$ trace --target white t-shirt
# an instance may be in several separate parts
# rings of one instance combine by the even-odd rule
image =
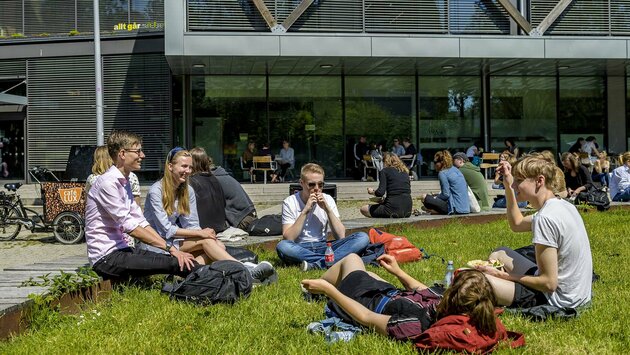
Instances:
[[[591,300],[592,276],[592,258],[589,240],[583,221],[575,206],[562,199],[553,198],[547,201],[543,206],[532,218],[533,243],[552,247],[557,249],[558,265],[558,285],[554,293],[546,293],[549,304],[558,307],[564,307],[575,308],[585,304]]]
[[[327,234],[329,230],[329,223],[327,213],[318,205],[316,205],[308,214],[302,230],[295,241],[296,243],[317,242],[325,242]],[[305,204],[300,197],[299,191],[283,200],[282,213],[282,225],[294,224],[297,219],[304,208]],[[326,203],[332,210],[333,214],[339,218],[339,213],[335,201],[330,195],[323,193]]]

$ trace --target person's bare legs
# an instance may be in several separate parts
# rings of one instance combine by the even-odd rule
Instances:
[[[232,260],[236,261],[236,259],[229,254],[225,249],[225,247],[219,244],[216,240],[212,239],[191,238],[187,238],[181,242],[180,246],[180,250],[186,252],[192,253],[201,250],[208,256],[211,261],[224,260]]]
[[[371,217],[369,210],[370,205],[365,205],[360,208],[360,213],[366,217]]]
[[[360,270],[365,271],[365,266],[361,258],[356,254],[349,254],[341,260],[328,269],[321,277],[321,279],[325,280],[332,284],[336,287],[347,275],[354,271]]]

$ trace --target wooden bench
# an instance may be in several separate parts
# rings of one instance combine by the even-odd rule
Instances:
[[[253,169],[252,173],[255,173],[257,171],[263,171],[264,180],[264,184],[268,183],[267,182],[267,172],[272,171],[270,172],[274,172],[278,169],[277,166],[277,161],[272,160],[271,156],[253,156]]]

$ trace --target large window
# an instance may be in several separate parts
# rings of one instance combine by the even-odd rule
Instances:
[[[464,151],[474,142],[480,140],[481,128],[480,81],[478,77],[419,77],[419,147],[422,157],[420,170],[422,175],[431,175],[435,173],[432,162],[434,154],[439,150],[448,149],[452,151]]]
[[[556,118],[556,77],[491,77],[490,85],[491,93],[490,104],[491,140],[491,149],[501,151],[505,149],[504,142],[506,138],[514,139],[521,152],[549,150],[556,152],[556,139],[557,135]]]
[[[560,77],[559,83],[559,112],[558,129],[560,133],[560,140],[559,144],[561,151],[566,151],[575,142],[578,137],[583,137],[594,136],[597,140],[600,149],[606,149],[603,147],[606,128],[606,113],[605,86],[604,78],[600,77]]]
[[[385,148],[391,147],[394,138],[402,139],[406,137],[410,138],[411,142],[416,142],[415,132],[416,128],[415,121],[415,77],[379,77],[374,76],[370,77],[345,77],[346,108],[346,168],[353,167],[352,147],[360,136],[366,136],[368,142],[383,143]]]
[[[282,139],[288,139],[295,151],[296,159],[296,170],[306,162],[316,162],[323,166],[327,177],[343,177],[343,153],[341,87],[341,77],[293,76],[269,76],[269,137],[270,147],[274,153],[280,151]]]
[[[248,141],[255,141],[260,149],[260,143],[267,140],[268,128],[266,110],[266,80],[264,76],[191,76],[192,123],[191,121],[192,146],[202,146],[213,158],[215,163],[233,171],[235,177],[239,179],[243,178],[239,158],[247,146]]]

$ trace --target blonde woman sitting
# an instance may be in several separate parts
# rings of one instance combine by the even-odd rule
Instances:
[[[367,193],[379,197],[385,196],[383,201],[377,204],[369,205],[365,205],[360,208],[360,212],[366,217],[385,218],[395,218],[410,217],[413,205],[411,195],[411,189],[409,175],[409,170],[399,157],[393,153],[387,152],[383,154],[383,163],[384,167],[379,173],[379,185],[377,189],[367,188]]]
[[[190,153],[182,147],[176,147],[169,152],[165,166],[163,178],[152,185],[147,195],[144,214],[151,227],[156,230],[158,234],[164,238],[168,249],[173,246],[181,251],[191,253],[200,264],[207,264],[219,260],[237,260],[227,252],[223,243],[217,240],[215,231],[210,228],[200,229],[197,211],[195,192],[187,183],[192,171],[192,158]],[[254,279],[261,282],[276,273],[269,262],[262,262],[258,265],[249,263],[245,264],[249,269]],[[156,252],[161,252],[157,248],[143,244],[141,245],[147,249]]]

